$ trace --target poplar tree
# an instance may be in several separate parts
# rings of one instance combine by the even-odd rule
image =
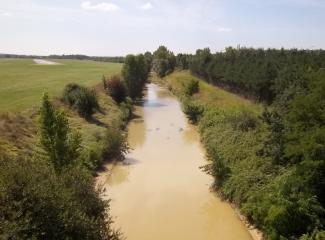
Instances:
[[[53,165],[56,171],[60,172],[63,168],[70,164],[79,156],[79,152],[81,141],[80,134],[76,132],[72,132],[69,126],[68,120],[64,112],[60,110],[56,110],[50,101],[47,93],[44,93],[42,100],[42,105],[40,109],[39,126],[39,130],[40,144],[42,148],[45,152],[49,160]]]

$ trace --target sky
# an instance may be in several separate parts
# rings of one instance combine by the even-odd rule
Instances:
[[[305,48],[312,49],[325,48],[325,0],[159,0],[0,0],[0,53],[27,54],[47,55],[52,54],[84,54],[94,56],[121,56],[131,53],[135,54],[147,51],[153,51],[160,45],[164,45],[176,53],[182,52],[193,53],[199,48],[209,47],[212,52],[221,51],[228,46],[238,46],[271,48]]]

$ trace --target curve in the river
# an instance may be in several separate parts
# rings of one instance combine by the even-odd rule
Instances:
[[[128,240],[174,240],[208,239],[221,240],[251,240],[250,234],[235,212],[229,204],[221,201],[209,188],[212,178],[198,168],[205,164],[204,150],[201,145],[197,131],[187,121],[181,110],[180,104],[166,89],[153,84],[148,84],[143,104],[137,107],[135,113],[138,117],[131,121],[128,128],[128,141],[133,150],[128,154],[124,163],[119,164],[100,174],[98,180],[107,190],[107,195],[111,200],[111,212],[116,227],[120,228]]]

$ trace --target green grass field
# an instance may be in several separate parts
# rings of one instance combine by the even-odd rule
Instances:
[[[19,111],[39,104],[42,93],[46,91],[52,96],[59,96],[67,83],[73,82],[88,86],[93,86],[99,83],[101,83],[102,75],[107,76],[120,73],[122,64],[116,63],[99,62],[91,61],[69,60],[53,60],[61,65],[36,65],[32,59],[0,59],[0,112]]]

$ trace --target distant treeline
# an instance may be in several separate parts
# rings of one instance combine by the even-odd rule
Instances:
[[[209,48],[197,50],[195,55],[179,54],[176,57],[177,66],[183,69],[190,69],[193,74],[203,78],[209,83],[217,85],[226,89],[260,101],[271,103],[275,98],[279,94],[291,84],[304,76],[304,74],[316,71],[321,68],[325,68],[325,50],[319,50],[278,49],[264,49],[242,48],[237,48],[227,47],[224,52],[211,53]]]
[[[7,54],[0,54],[0,58],[33,58],[52,59],[66,59],[85,60],[89,60],[106,62],[110,62],[123,63],[125,58],[126,57],[120,56],[107,57],[91,56],[77,54],[71,55],[51,55],[47,56],[31,55],[25,55]]]

